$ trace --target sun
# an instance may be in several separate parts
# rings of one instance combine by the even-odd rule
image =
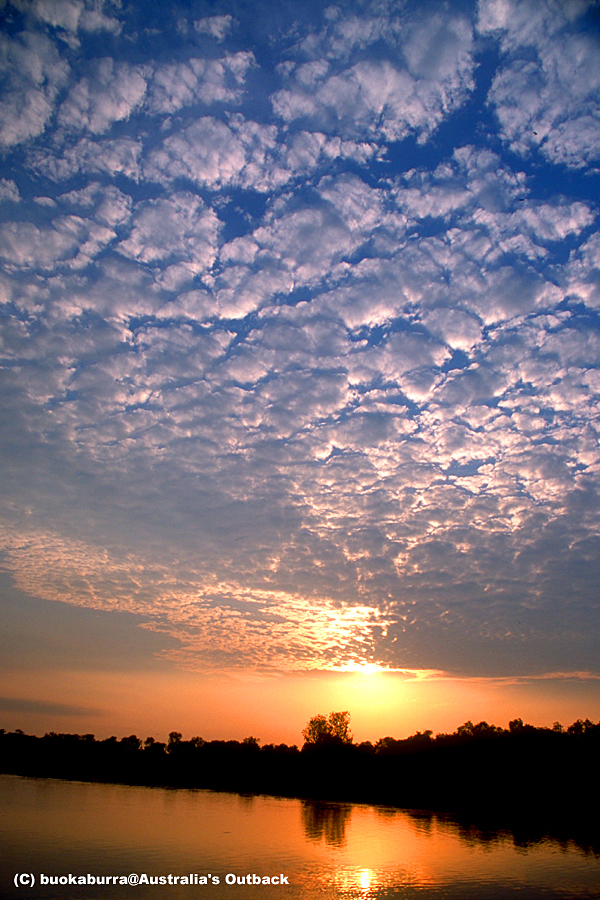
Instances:
[[[359,662],[352,662],[340,667],[340,671],[369,675],[387,671],[386,667],[381,666],[375,663]]]

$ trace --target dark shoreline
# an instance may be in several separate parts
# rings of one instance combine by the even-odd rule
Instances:
[[[154,787],[200,789],[285,797],[320,803],[341,802],[383,806],[450,818],[462,830],[491,835],[509,831],[523,845],[549,837],[564,843],[573,840],[585,851],[600,855],[600,823],[598,814],[600,795],[600,725],[566,734],[527,726],[515,733],[498,729],[485,734],[419,735],[399,742],[388,738],[377,744],[330,743],[299,748],[282,744],[261,746],[252,739],[233,741],[176,740],[167,745],[147,740],[143,749],[137,737],[96,741],[92,735],[49,734],[42,737],[0,731],[0,771],[7,774]]]

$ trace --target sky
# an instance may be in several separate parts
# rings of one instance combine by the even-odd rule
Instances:
[[[16,0],[0,3],[0,301],[1,305],[0,718],[7,729],[164,737],[173,728],[191,736],[297,742],[309,716],[347,708],[357,740],[407,736],[416,730],[452,731],[466,719],[504,725],[517,716],[538,725],[600,717],[600,235],[600,4],[592,0],[349,0],[336,3],[277,0]]]

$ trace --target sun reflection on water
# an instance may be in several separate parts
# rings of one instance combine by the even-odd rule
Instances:
[[[354,900],[371,900],[376,896],[376,892],[380,886],[376,873],[373,869],[349,866],[339,869],[335,874],[335,887],[337,895],[343,897],[350,897]]]
[[[361,869],[359,873],[359,885],[362,892],[361,896],[366,899],[374,881],[375,873],[369,869]]]
[[[284,894],[297,900],[379,900],[386,898],[483,898],[517,896],[511,889],[518,885],[520,897],[598,897],[599,857],[554,842],[538,840],[530,846],[515,845],[514,835],[503,831],[482,832],[432,813],[362,805],[256,796],[251,798],[215,792],[108,785],[0,776],[0,804],[11,811],[10,818],[0,822],[0,845],[14,847],[15,858],[25,858],[34,843],[40,864],[55,871],[67,870],[73,858],[86,858],[87,864],[105,871],[133,871],[140,859],[156,872],[175,866],[178,872],[282,872],[290,877],[290,890]],[[233,900],[224,878],[211,892],[212,900]],[[257,900],[275,900],[271,888],[251,892]],[[189,900],[187,887],[173,891],[173,900]],[[0,852],[0,863],[9,861]]]

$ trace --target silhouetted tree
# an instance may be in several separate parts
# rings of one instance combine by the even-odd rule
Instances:
[[[179,732],[174,731],[170,732],[168,737],[167,752],[171,752],[181,743],[182,739],[182,734]]]
[[[514,718],[506,729],[483,722],[466,722],[453,733],[433,736],[431,731],[419,732],[400,740],[387,736],[375,742],[353,743],[347,710],[311,718],[303,731],[304,747],[268,744],[260,748],[258,738],[250,736],[241,741],[206,741],[197,736],[185,742],[179,732],[170,732],[168,746],[149,737],[142,743],[136,735],[98,740],[92,735],[49,733],[40,738],[17,731],[8,734],[0,728],[0,771],[22,775],[183,787],[197,787],[253,793],[264,793],[332,801],[382,803],[414,808],[496,814],[513,817],[537,817],[540,821],[588,821],[595,826],[600,799],[597,761],[600,756],[600,724],[581,718],[568,727],[537,727]]]
[[[575,721],[572,725],[568,727],[567,732],[569,735],[573,735],[580,736],[591,730],[595,727],[593,723],[587,717],[585,720],[579,719]]]
[[[350,714],[347,710],[340,712],[331,712],[328,718],[328,721],[332,735],[340,740],[344,743],[352,743],[353,737],[349,727],[350,718]]]
[[[420,748],[428,746],[431,743],[433,734],[432,730],[427,730],[422,733],[418,731],[413,735],[410,736],[406,739],[406,743],[413,748]]]
[[[321,714],[311,718],[302,732],[305,743],[312,745],[319,745],[335,743],[348,744],[352,743],[352,736],[349,726],[350,714],[347,710],[340,712],[331,712],[327,718]]]
[[[305,743],[316,744],[322,740],[323,736],[329,734],[329,729],[327,719],[324,715],[318,715],[311,718],[302,732]]]
[[[457,728],[456,733],[459,737],[472,737],[474,727],[472,721],[468,720],[468,721],[461,725]]]
[[[121,738],[120,743],[124,749],[133,750],[138,751],[141,747],[142,741],[135,735],[130,735],[130,736]]]

